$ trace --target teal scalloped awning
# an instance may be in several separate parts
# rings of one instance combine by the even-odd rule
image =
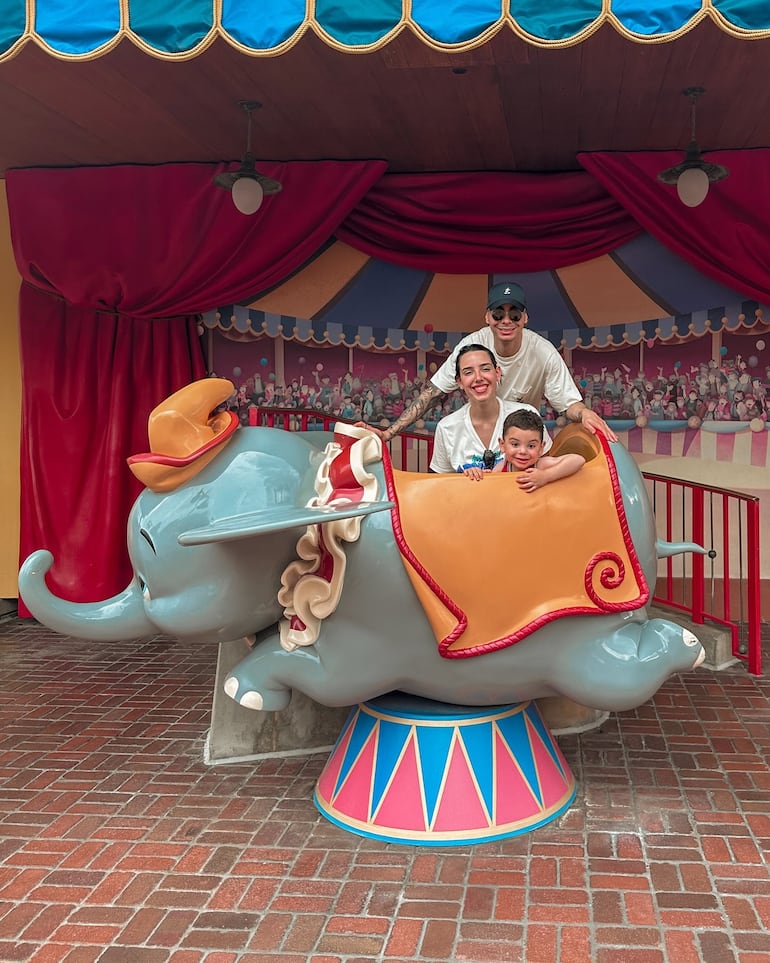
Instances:
[[[511,0],[501,8],[499,0],[340,0],[189,0],[176,4],[157,0],[0,0],[0,61],[14,55],[26,43],[35,41],[54,55],[67,59],[87,59],[103,55],[125,37],[155,57],[176,59],[196,56],[220,35],[236,47],[253,54],[276,54],[288,49],[310,30],[331,46],[351,53],[369,51],[385,44],[404,28],[410,29],[427,44],[440,49],[459,50],[479,45],[500,29],[511,29],[526,41],[541,46],[563,46],[580,42],[607,22],[624,35],[639,42],[672,39],[709,17],[725,32],[749,39],[770,35],[770,4],[765,0],[672,0],[654,3],[647,0],[559,0]]]

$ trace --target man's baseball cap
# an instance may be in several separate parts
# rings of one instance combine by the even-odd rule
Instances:
[[[492,310],[505,304],[512,304],[524,311],[526,310],[526,300],[524,292],[520,285],[514,282],[501,282],[494,285],[489,289],[488,296],[488,309]]]

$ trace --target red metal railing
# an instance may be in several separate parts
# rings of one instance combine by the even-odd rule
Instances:
[[[739,492],[644,472],[656,518],[658,537],[667,541],[693,541],[707,549],[708,555],[692,554],[680,555],[662,560],[654,597],[655,602],[689,613],[696,624],[712,622],[730,630],[733,655],[747,662],[750,674],[761,675],[760,536],[759,498]]]
[[[703,546],[709,554],[684,554],[661,560],[653,600],[657,603],[689,614],[695,624],[714,623],[730,630],[733,656],[747,662],[750,674],[761,675],[760,544],[759,498],[742,493],[643,472],[655,512],[658,538],[667,541],[690,541]],[[317,411],[269,408],[249,408],[249,424],[293,430],[330,430],[336,421],[346,420]],[[387,444],[394,467],[402,470],[427,471],[433,450],[433,434],[402,432]]]

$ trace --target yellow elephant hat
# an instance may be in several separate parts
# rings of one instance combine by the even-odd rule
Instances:
[[[234,385],[226,379],[207,378],[189,384],[167,398],[150,413],[148,421],[150,452],[135,455],[126,459],[131,471],[146,487],[157,493],[172,491],[198,473],[213,459],[232,436],[239,423],[238,415],[230,411],[222,411],[211,414],[234,392]]]

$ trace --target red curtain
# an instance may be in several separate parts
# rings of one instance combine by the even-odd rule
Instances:
[[[47,548],[54,556],[54,566],[47,579],[54,593],[72,601],[91,601],[110,597],[128,583],[131,571],[125,546],[128,511],[142,488],[125,465],[126,456],[147,449],[147,415],[158,402],[183,385],[205,375],[195,318],[160,321],[139,320],[70,306],[25,284],[20,297],[20,335],[23,389],[21,447],[21,559],[37,548]],[[19,613],[29,615],[21,600]]]
[[[763,303],[770,303],[770,233],[767,229],[768,213],[765,200],[770,194],[770,149],[737,151],[710,151],[705,156],[705,160],[726,166],[729,170],[728,178],[712,184],[704,202],[696,208],[688,208],[679,201],[675,188],[657,181],[657,172],[683,162],[683,151],[624,153],[585,153],[577,155],[581,164],[644,229],[701,272],[729,287]]]
[[[267,197],[256,216],[238,214],[228,194],[210,183],[223,166],[198,164],[9,171],[6,183],[14,253],[23,280],[19,315],[22,364],[21,559],[37,548],[50,549],[56,560],[48,581],[55,593],[74,601],[98,601],[119,592],[130,579],[125,533],[127,516],[140,488],[124,463],[127,457],[147,448],[147,417],[151,409],[179,387],[206,374],[194,314],[244,299],[283,280],[321,247],[386,167],[381,161],[260,164],[265,173],[283,183],[284,194]],[[29,615],[21,600],[20,615]]]
[[[472,273],[525,272],[555,269],[601,256],[642,233],[634,218],[591,176],[580,171],[561,174],[475,173],[423,174],[386,174],[371,189],[336,231],[338,238],[369,255],[401,265],[440,273]]]

